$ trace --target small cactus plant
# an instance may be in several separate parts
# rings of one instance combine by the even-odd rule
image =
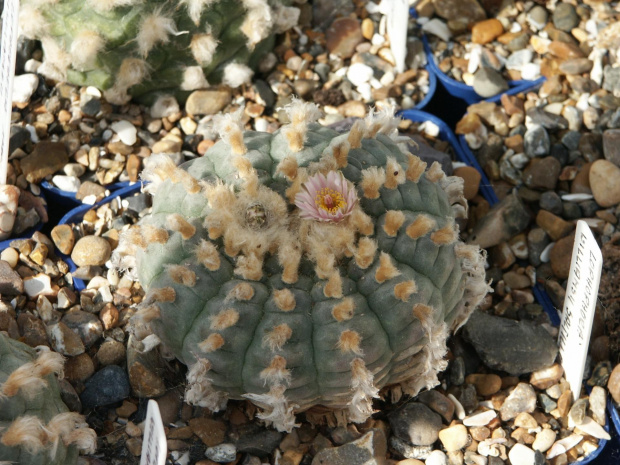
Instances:
[[[125,103],[133,96],[153,95],[152,91],[175,93],[197,89],[221,82],[234,87],[249,82],[253,69],[274,44],[274,33],[283,32],[296,24],[299,14],[298,8],[283,5],[281,0],[184,0],[177,2],[157,0],[25,0],[21,2],[20,30],[25,37],[41,40],[44,53],[44,62],[39,71],[47,77],[80,85],[91,85],[102,89],[107,100],[116,104]]]
[[[11,339],[0,331],[0,460],[4,463],[12,463],[24,465],[76,465],[80,450],[93,453],[96,445],[96,433],[88,427],[80,414],[69,411],[61,399],[59,388],[55,375],[62,373],[64,361],[61,355],[50,351],[47,347],[40,346],[36,350],[18,341]]]
[[[120,268],[133,269],[147,293],[134,319],[134,334],[150,346],[156,336],[188,367],[186,400],[213,410],[221,409],[228,399],[249,399],[264,409],[259,416],[280,430],[290,430],[295,424],[295,414],[318,404],[339,411],[338,418],[362,423],[372,412],[372,400],[384,386],[397,385],[412,395],[437,383],[437,372],[445,368],[446,339],[450,330],[459,328],[489,289],[484,280],[484,257],[478,247],[459,242],[455,218],[467,214],[461,178],[447,177],[436,162],[427,171],[425,162],[398,147],[397,120],[387,111],[357,121],[348,133],[340,134],[313,122],[320,116],[315,105],[296,101],[286,108],[291,122],[273,134],[243,131],[241,113],[220,115],[214,123],[222,138],[205,155],[178,168],[165,156],[152,156],[143,174],[154,197],[152,213],[124,233],[113,259]]]

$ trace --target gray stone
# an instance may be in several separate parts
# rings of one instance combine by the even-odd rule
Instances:
[[[103,333],[103,325],[97,316],[84,311],[75,309],[67,312],[63,317],[61,321],[76,333],[79,335],[86,348],[91,346],[100,339]]]
[[[487,98],[494,96],[504,91],[508,90],[508,85],[506,81],[500,73],[488,67],[482,67],[474,74],[473,87],[475,92],[482,97]]]
[[[238,452],[249,454],[260,457],[265,457],[271,454],[278,446],[283,438],[283,434],[277,431],[260,427],[254,424],[250,424],[244,426],[239,429],[239,439],[235,442],[235,446]]]
[[[552,131],[566,129],[568,128],[568,121],[562,116],[553,114],[546,111],[541,108],[536,107],[528,110],[526,114],[529,119],[530,117],[531,123],[543,126],[546,130]]]
[[[15,271],[11,267],[6,261],[0,259],[0,295],[12,296],[22,294],[24,290],[24,285],[21,276]]]
[[[562,3],[557,3],[552,17],[554,26],[558,29],[566,32],[570,32],[571,30],[579,25],[579,18],[573,5],[566,3],[560,2]]]
[[[609,129],[604,131],[602,140],[603,144],[603,150],[605,159],[609,160],[617,166],[620,166],[620,129]]]
[[[516,376],[534,371],[552,365],[557,355],[557,346],[552,336],[542,327],[527,321],[517,321],[506,318],[499,317],[476,311],[472,315],[464,327],[464,336],[474,347],[481,358],[488,367],[504,371]]]
[[[535,30],[540,30],[544,28],[548,20],[548,13],[546,9],[539,5],[535,5],[527,14],[527,19],[531,27]]]
[[[614,93],[615,96],[620,96],[620,67],[613,68],[608,64],[604,69],[604,74],[603,87],[604,89]]]
[[[311,465],[383,465],[386,463],[387,447],[387,443],[385,435],[383,431],[378,429],[372,429],[358,439],[345,445],[337,447],[330,447],[323,449],[317,453],[311,463]]]
[[[212,447],[208,447],[205,452],[205,456],[209,459],[215,462],[220,463],[226,463],[234,461],[236,457],[237,452],[234,444],[227,443],[223,443]]]
[[[390,414],[388,418],[394,435],[400,439],[412,445],[419,446],[425,446],[433,444],[438,438],[439,431],[442,427],[442,421],[440,416],[422,403],[410,402]]]
[[[578,149],[580,140],[582,135],[579,131],[571,130],[565,133],[562,137],[561,141],[564,146],[568,149],[572,151]]]
[[[434,411],[439,414],[445,419],[446,423],[450,423],[452,421],[455,409],[454,403],[444,395],[434,389],[424,391],[417,396],[417,400],[428,406]]]
[[[531,158],[546,155],[549,153],[551,145],[549,135],[544,127],[540,125],[535,125],[527,130],[524,136],[524,151],[527,156]]]
[[[568,414],[569,419],[576,425],[579,425],[583,423],[586,416],[588,405],[588,398],[581,398],[576,401],[571,407]]]
[[[525,229],[529,224],[532,218],[531,213],[516,194],[510,194],[493,206],[485,216],[478,221],[469,238],[469,242],[477,244],[483,248],[488,248],[499,244],[508,240]]]
[[[25,128],[15,124],[10,125],[9,148],[9,155],[13,153],[16,149],[21,148],[30,140],[30,132]]]
[[[532,386],[527,383],[519,383],[504,401],[499,411],[502,420],[507,421],[513,419],[520,413],[524,412],[531,413],[536,409],[536,394]]]
[[[118,402],[128,397],[130,393],[130,387],[128,378],[124,369],[116,365],[109,365],[96,372],[85,384],[85,388],[80,397],[82,404],[85,409],[91,409],[96,407],[103,406]]]
[[[549,211],[554,214],[560,216],[563,210],[563,206],[562,201],[559,195],[555,191],[551,190],[549,191],[543,192],[540,198],[539,203],[540,208]]]
[[[400,439],[395,436],[391,436],[389,440],[390,447],[396,451],[396,452],[404,457],[409,459],[426,460],[434,450],[434,446],[412,446],[406,442]]]

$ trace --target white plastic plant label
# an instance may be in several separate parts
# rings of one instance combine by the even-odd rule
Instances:
[[[385,0],[380,3],[380,11],[387,17],[387,31],[390,42],[390,47],[396,63],[396,70],[402,73],[405,69],[405,62],[407,50],[407,29],[409,14],[409,4],[408,0]]]
[[[142,447],[140,465],[164,465],[166,460],[167,452],[167,447],[166,438],[160,412],[157,402],[151,399],[148,403]]]
[[[559,351],[566,378],[573,394],[573,402],[579,398],[592,327],[599,287],[603,261],[601,251],[590,229],[585,221],[579,220],[577,225],[570,269],[558,338]]]
[[[10,129],[10,125],[12,106],[12,96],[13,80],[15,71],[16,55],[18,32],[18,18],[19,0],[5,0],[2,15],[2,31],[0,45],[1,49],[0,58],[0,184],[6,184]]]

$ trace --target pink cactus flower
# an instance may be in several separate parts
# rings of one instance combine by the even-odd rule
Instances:
[[[339,222],[351,213],[357,201],[357,196],[354,188],[339,171],[329,171],[326,176],[321,173],[318,173],[312,176],[302,185],[302,189],[295,197],[295,204],[300,210],[300,217],[303,219],[312,219],[327,222]]]

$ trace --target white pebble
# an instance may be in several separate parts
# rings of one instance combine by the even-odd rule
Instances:
[[[51,287],[51,283],[50,278],[47,274],[40,273],[32,277],[28,277],[23,280],[25,293],[30,297],[37,297],[40,295],[50,295],[54,294],[54,290]]]
[[[562,102],[555,102],[545,106],[544,109],[546,112],[551,113],[555,115],[561,115],[564,106]]]
[[[440,128],[434,123],[430,121],[426,121],[419,126],[419,130],[424,132],[426,134],[431,137],[438,137],[440,132]]]
[[[125,144],[130,146],[136,143],[137,139],[137,129],[133,124],[128,121],[124,120],[120,120],[115,122],[110,125],[111,129],[117,133],[121,141]]]
[[[353,63],[349,68],[347,72],[347,77],[352,84],[357,87],[365,83],[369,82],[372,77],[374,73],[373,69],[369,66],[362,63]]]
[[[589,200],[594,198],[592,194],[582,193],[577,193],[573,194],[566,194],[561,196],[561,199],[565,201],[569,201],[578,202],[586,200]]]
[[[96,98],[99,99],[102,97],[101,91],[95,87],[93,86],[88,86],[85,90],[86,94]]]
[[[16,249],[12,248],[13,247],[9,247],[5,249],[0,253],[0,259],[5,261],[9,264],[11,268],[15,268],[17,265],[19,258],[19,254]]]
[[[55,175],[52,179],[53,184],[57,186],[60,189],[67,192],[77,192],[81,184],[80,180],[76,176],[59,175]]]
[[[549,428],[545,428],[537,434],[533,443],[532,448],[541,452],[546,452],[553,444],[556,438],[556,432]]]
[[[357,86],[357,90],[361,96],[364,101],[368,101],[372,100],[372,92],[371,85],[368,83],[364,83]]]
[[[180,108],[178,103],[176,99],[172,96],[168,95],[160,95],[150,109],[151,117],[154,118],[160,118],[167,117],[179,112]]]
[[[36,90],[39,82],[37,74],[27,73],[17,76],[15,76],[13,80],[12,98],[12,102],[21,104],[28,103],[31,97]]]
[[[386,41],[385,37],[377,33],[375,33],[371,39],[371,44],[377,46],[382,46]]]
[[[468,416],[463,419],[463,424],[466,426],[484,426],[497,417],[497,413],[493,410],[488,410],[483,412]]]
[[[71,176],[78,177],[84,174],[86,169],[84,166],[78,163],[67,163],[63,169],[63,171],[67,176]]]
[[[448,459],[446,455],[443,451],[439,450],[433,450],[425,461],[425,465],[448,465]]]
[[[541,68],[539,63],[526,63],[521,69],[521,75],[522,79],[527,80],[535,80],[541,77]]]
[[[40,140],[33,125],[27,124],[25,127],[26,131],[27,129],[30,135],[30,140],[34,143],[38,143]]]
[[[463,406],[453,394],[447,394],[447,397],[451,400],[455,407],[455,412],[458,419],[462,420],[465,418],[466,414]]]
[[[42,64],[40,61],[33,59],[28,59],[24,65],[24,70],[28,73],[36,73]]]
[[[598,439],[610,440],[611,438],[608,432],[600,425],[590,417],[586,416],[583,422],[575,428],[577,430],[581,432],[594,437]]]
[[[512,465],[535,465],[536,461],[536,456],[535,451],[524,445],[517,442],[509,451],[508,456]]]
[[[99,288],[99,294],[101,297],[102,301],[108,303],[113,302],[113,296],[111,292],[110,287],[106,285]]]
[[[573,434],[560,440],[555,442],[551,448],[548,452],[546,456],[547,459],[551,459],[557,456],[566,452],[571,449],[579,443],[584,437],[578,434],[577,434]]]
[[[259,132],[266,132],[269,124],[267,120],[263,118],[256,118],[254,122],[255,126],[255,130]]]
[[[555,244],[555,242],[552,242],[546,246],[543,250],[540,255],[540,259],[542,263],[548,263],[550,260],[550,252],[553,247]]]

